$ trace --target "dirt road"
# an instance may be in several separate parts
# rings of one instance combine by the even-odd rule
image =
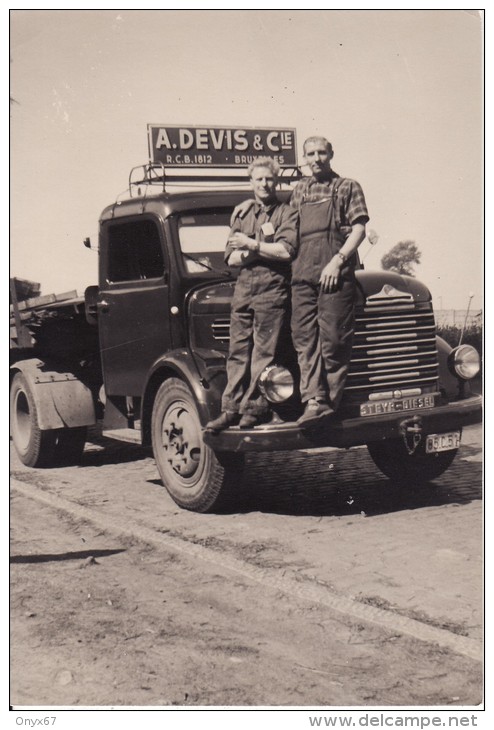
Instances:
[[[150,454],[136,447],[104,441],[94,434],[80,467],[45,470],[26,469],[12,454],[11,553],[11,703],[18,706],[438,706],[476,706],[482,701],[482,566],[481,433],[478,427],[465,429],[462,450],[449,471],[426,489],[400,493],[376,470],[365,449],[267,455],[250,460],[240,490],[248,493],[238,513],[223,515],[200,515],[179,510],[163,489]]]

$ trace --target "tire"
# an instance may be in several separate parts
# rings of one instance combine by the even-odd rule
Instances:
[[[170,378],[163,383],[157,393],[153,408],[151,428],[154,457],[163,483],[173,500],[182,508],[198,512],[220,511],[235,504],[235,484],[238,485],[243,467],[243,455],[217,454],[203,442],[201,424],[194,398],[189,388],[180,379]]]
[[[13,379],[10,392],[11,437],[20,460],[24,465],[36,468],[66,465],[79,459],[84,447],[86,435],[86,427],[66,429],[40,430],[36,405],[30,384],[22,373],[17,373]]]
[[[402,439],[392,439],[385,441],[368,443],[367,447],[371,457],[376,465],[382,472],[386,476],[399,484],[412,486],[424,484],[438,477],[448,469],[457,454],[458,449],[432,454],[426,454],[425,449],[426,435],[423,435],[419,445],[413,454],[409,454]]]
[[[34,467],[48,466],[52,463],[57,439],[55,431],[42,431],[39,426],[36,406],[30,385],[22,373],[17,373],[13,379],[10,394],[11,437],[21,462],[27,466]]]

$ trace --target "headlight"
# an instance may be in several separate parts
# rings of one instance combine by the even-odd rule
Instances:
[[[293,377],[289,370],[280,366],[272,365],[264,369],[260,376],[258,384],[261,392],[270,402],[279,403],[286,401],[293,395],[294,389],[294,382]]]
[[[452,374],[464,380],[468,380],[476,376],[480,369],[480,358],[478,352],[471,345],[460,345],[452,350],[448,356],[448,365]]]

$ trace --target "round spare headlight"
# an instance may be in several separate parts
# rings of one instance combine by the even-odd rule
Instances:
[[[270,402],[279,403],[286,401],[294,394],[294,380],[292,375],[289,370],[283,367],[275,365],[271,365],[264,369],[259,378],[258,386],[261,392]]]
[[[480,369],[480,357],[475,348],[469,345],[460,345],[452,350],[449,354],[448,359],[449,370],[456,376],[464,380],[469,380],[476,376]]]

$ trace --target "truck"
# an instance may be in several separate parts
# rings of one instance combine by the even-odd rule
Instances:
[[[250,195],[247,183],[226,175],[185,182],[158,163],[150,162],[133,170],[129,179],[129,195],[106,206],[99,219],[99,284],[87,287],[83,297],[74,292],[17,302],[14,295],[11,308],[10,416],[12,441],[22,463],[31,467],[48,467],[80,461],[89,428],[100,422],[104,436],[151,447],[162,482],[178,506],[201,513],[234,507],[240,496],[242,468],[248,453],[366,446],[372,459],[384,475],[403,488],[431,482],[450,466],[461,445],[462,427],[482,421],[482,397],[472,392],[471,381],[479,372],[479,355],[471,345],[450,346],[437,335],[431,291],[416,278],[388,271],[367,271],[359,263],[356,323],[351,362],[343,399],[336,417],[316,428],[301,430],[295,422],[302,412],[296,360],[288,329],[278,361],[264,371],[258,384],[272,406],[272,420],[247,430],[233,426],[219,433],[206,431],[205,424],[220,414],[222,393],[226,384],[226,359],[228,354],[230,304],[236,276],[223,262],[232,209]],[[283,176],[279,199],[286,201],[299,174]]]

